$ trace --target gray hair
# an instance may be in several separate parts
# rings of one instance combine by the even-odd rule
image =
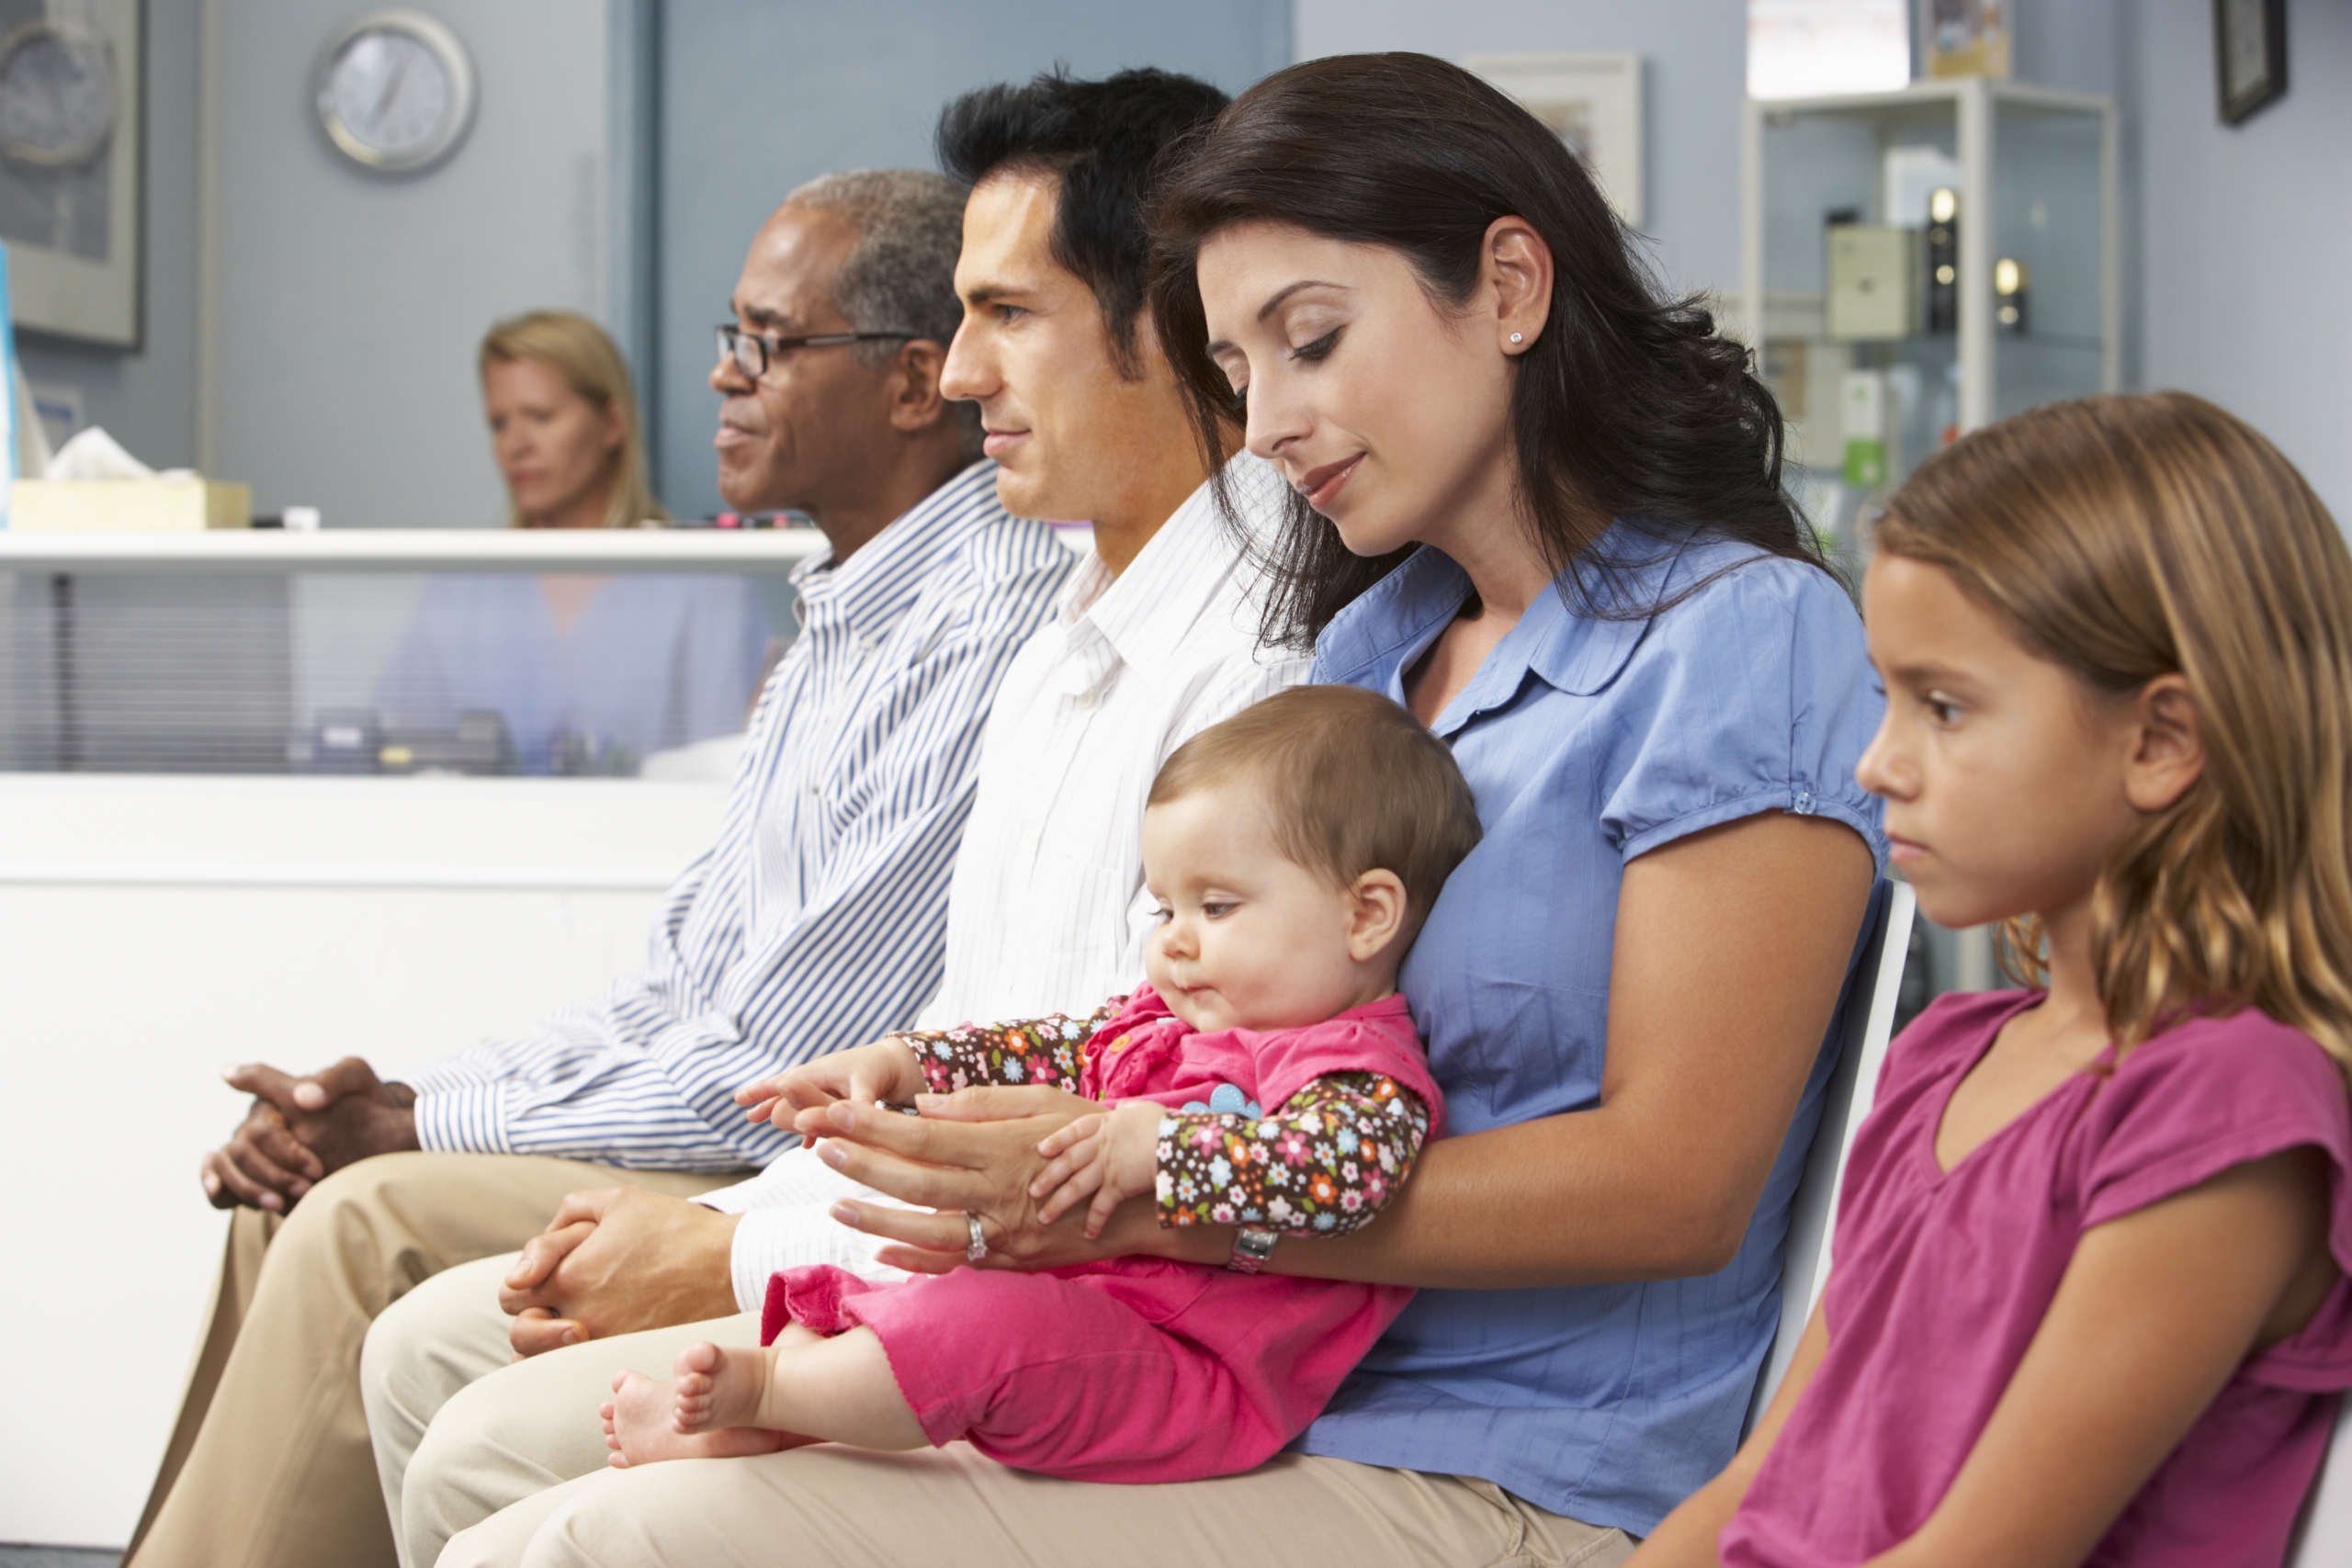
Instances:
[[[947,347],[963,314],[952,281],[960,249],[966,187],[936,173],[909,169],[841,171],[822,175],[791,191],[786,202],[835,214],[858,231],[858,238],[839,269],[833,287],[834,301],[854,329],[865,332],[909,332]],[[976,402],[951,402],[950,412],[962,431],[967,461],[979,457],[982,434]],[[877,367],[889,360],[896,345],[873,342],[856,346],[863,364]]]

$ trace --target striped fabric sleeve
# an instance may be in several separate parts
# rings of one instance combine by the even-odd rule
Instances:
[[[867,1042],[908,1022],[940,979],[948,877],[972,797],[978,739],[1002,670],[1046,610],[1069,567],[1050,555],[985,575],[965,617],[906,669],[879,699],[893,720],[888,740],[865,775],[873,784],[828,856],[821,883],[787,927],[761,935],[758,954],[726,953],[726,997],[741,1008],[674,1017],[645,981],[622,981],[596,1010],[622,1025],[597,1027],[588,1009],[560,1014],[523,1040],[487,1043],[414,1077],[419,1142],[426,1149],[559,1156],[646,1168],[722,1170],[765,1164],[796,1141],[766,1123],[749,1123],[731,1098],[741,1085],[801,1060]],[[712,875],[713,863],[750,853],[730,811],[730,832],[687,876]],[[655,969],[686,964],[685,953],[671,953]],[[667,919],[656,943],[675,941]],[[645,1043],[614,1043],[616,1032]]]

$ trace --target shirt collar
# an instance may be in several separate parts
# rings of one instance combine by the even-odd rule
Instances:
[[[1114,649],[1121,661],[1148,671],[1163,666],[1177,655],[1204,615],[1230,609],[1229,580],[1245,569],[1242,543],[1218,507],[1212,487],[1205,481],[1171,513],[1125,570],[1114,578],[1099,556],[1089,558],[1065,591],[1059,616],[1074,631],[1088,626]],[[1253,538],[1269,538],[1280,517],[1281,487],[1271,468],[1245,452],[1230,460],[1225,474],[1245,531]],[[1258,601],[1248,592],[1239,596],[1245,614],[1255,615]]]
[[[894,624],[911,606],[945,559],[965,547],[976,517],[1001,511],[993,492],[997,464],[986,459],[970,465],[889,524],[838,567],[830,546],[802,562],[789,577],[803,604],[803,621],[816,613],[873,633]]]
[[[1478,714],[1509,703],[1531,674],[1565,694],[1591,695],[1610,685],[1642,640],[1654,617],[1611,614],[1613,608],[1654,602],[1699,571],[1720,570],[1736,563],[1713,543],[1652,542],[1615,523],[1589,548],[1594,557],[1617,562],[1611,575],[1585,574],[1591,596],[1552,590],[1537,598],[1432,728],[1448,736]],[[1466,573],[1450,557],[1425,547],[1340,613],[1317,640],[1317,679],[1375,683],[1401,704],[1403,673],[1455,615],[1472,589]]]

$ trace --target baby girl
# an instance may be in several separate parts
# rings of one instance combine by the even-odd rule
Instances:
[[[1445,746],[1386,698],[1350,686],[1286,691],[1193,738],[1171,756],[1153,784],[1141,832],[1147,886],[1159,910],[1143,988],[1081,1022],[1062,1018],[895,1037],[809,1065],[760,1086],[777,1122],[849,1090],[897,1101],[978,1083],[1059,1083],[1102,1105],[1039,1145],[1048,1163],[1034,1189],[1047,1222],[1085,1204],[1090,1235],[1127,1199],[1154,1201],[1162,1225],[1239,1224],[1235,1268],[1225,1270],[1136,1256],[1034,1273],[976,1268],[888,1283],[828,1267],[795,1268],[771,1280],[763,1349],[688,1347],[668,1384],[625,1372],[604,1413],[615,1464],[763,1452],[815,1440],[899,1450],[966,1439],[1001,1462],[1061,1477],[1164,1483],[1242,1472],[1272,1456],[1306,1426],[1409,1299],[1408,1289],[1255,1273],[1278,1235],[1334,1236],[1369,1223],[1404,1182],[1424,1140],[1442,1130],[1442,1106],[1396,976],[1445,878],[1480,836],[1471,795]]]

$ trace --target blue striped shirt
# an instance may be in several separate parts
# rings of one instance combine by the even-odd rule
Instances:
[[[730,1097],[743,1082],[909,1025],[940,982],[950,871],[972,801],[980,732],[1011,659],[1049,613],[1075,559],[1046,525],[1011,517],[995,500],[993,462],[967,468],[838,566],[820,553],[793,573],[803,628],[769,680],[754,715],[717,842],[673,885],[650,938],[645,973],[618,981],[599,1000],[556,1013],[523,1038],[488,1043],[413,1076],[419,1141],[428,1150],[549,1155],[658,1169],[723,1170],[766,1164],[792,1141],[770,1125],[747,1122]]]

